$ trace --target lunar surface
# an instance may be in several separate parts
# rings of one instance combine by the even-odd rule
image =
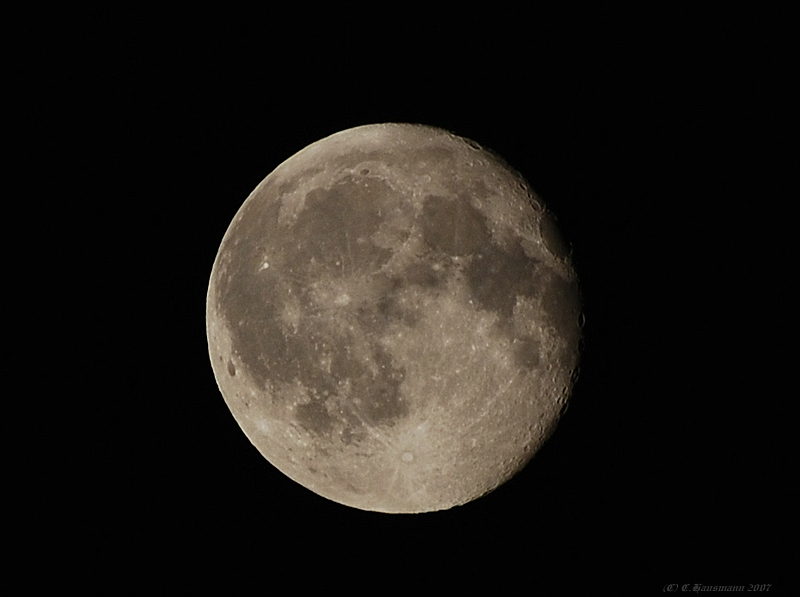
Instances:
[[[213,266],[207,298],[207,336],[212,365],[222,396],[247,437],[269,462],[295,481],[329,500],[360,509],[390,513],[414,513],[440,510],[467,503],[495,489],[523,468],[552,432],[569,395],[579,355],[581,301],[576,276],[554,220],[524,180],[499,157],[471,141],[434,127],[381,123],[342,131],[308,146],[278,166],[243,203],[226,232]]]

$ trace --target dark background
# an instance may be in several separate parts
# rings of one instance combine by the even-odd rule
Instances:
[[[795,268],[782,227],[796,201],[797,148],[790,91],[797,83],[788,58],[796,53],[797,10],[788,3],[744,13],[701,11],[634,13],[602,8],[560,14],[484,9],[464,19],[383,7],[346,14],[215,13],[174,16],[99,10],[79,15],[80,26],[51,35],[26,26],[36,67],[22,76],[36,88],[29,103],[35,158],[66,165],[61,192],[49,195],[73,221],[70,255],[83,266],[69,278],[77,300],[78,342],[87,341],[66,383],[82,388],[81,430],[67,441],[79,451],[78,471],[58,490],[80,496],[72,550],[96,579],[151,575],[157,570],[196,577],[237,562],[246,570],[237,577],[269,589],[276,576],[373,593],[406,582],[420,590],[465,583],[523,581],[516,591],[585,589],[599,594],[652,594],[670,583],[738,584],[773,583],[773,591],[797,583],[796,502],[796,388],[791,387],[789,294],[783,282]],[[217,248],[235,212],[255,186],[281,162],[314,141],[349,127],[378,122],[417,122],[442,127],[494,149],[525,176],[558,218],[582,282],[586,321],[581,373],[570,406],[553,437],[520,475],[481,500],[444,512],[411,516],[366,513],[326,501],[281,475],[250,445],[225,406],[209,364],[205,334],[205,292]]]

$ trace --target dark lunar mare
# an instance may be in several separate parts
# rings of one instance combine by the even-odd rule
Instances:
[[[533,337],[519,334],[511,322],[518,296],[537,297],[547,285],[544,281],[540,262],[526,255],[522,246],[517,243],[509,249],[503,249],[492,241],[485,216],[470,204],[469,199],[463,196],[453,199],[429,195],[424,205],[421,225],[425,241],[434,254],[443,254],[454,257],[469,257],[464,271],[471,298],[477,308],[497,313],[500,330],[514,340],[513,351],[516,365],[530,371],[539,364],[540,356],[540,344]],[[422,278],[423,283],[437,279],[429,275]],[[553,314],[548,310],[548,315],[555,321]]]
[[[299,383],[308,395],[296,407],[296,420],[309,431],[322,435],[330,434],[338,421],[344,420],[350,423],[343,436],[344,440],[358,436],[357,429],[363,422],[373,426],[390,425],[408,412],[399,390],[405,373],[376,340],[376,328],[390,316],[386,302],[360,307],[363,316],[353,319],[354,332],[342,332],[313,301],[309,291],[311,283],[329,275],[366,275],[376,273],[391,257],[391,251],[377,246],[370,239],[397,198],[385,184],[375,180],[366,181],[347,176],[329,189],[317,188],[306,194],[304,207],[291,227],[278,225],[277,201],[264,201],[260,197],[250,203],[230,238],[239,242],[224,248],[231,253],[228,275],[220,287],[218,304],[232,333],[233,349],[259,388],[273,388]],[[279,318],[289,295],[298,300],[302,314],[295,330],[289,332]],[[355,357],[350,349],[356,338],[370,338],[369,355],[373,367]],[[348,382],[351,396],[363,397],[360,401],[342,400],[340,382]],[[331,412],[346,403],[352,412]],[[324,359],[331,364],[329,371],[320,366]],[[269,259],[270,267],[262,268],[264,259]]]
[[[290,225],[279,224],[279,203],[266,190],[243,208],[243,213],[223,247],[223,254],[230,254],[229,268],[220,283],[218,304],[232,334],[233,349],[258,387],[273,389],[299,383],[306,396],[296,405],[295,420],[308,430],[324,437],[337,430],[337,422],[346,421],[342,437],[346,442],[359,437],[361,425],[389,425],[409,412],[400,389],[405,372],[395,365],[390,354],[376,341],[393,322],[414,328],[420,316],[400,303],[398,293],[409,284],[436,293],[456,271],[463,275],[475,307],[496,313],[500,330],[510,338],[516,366],[532,371],[540,362],[542,348],[537,340],[514,329],[513,316],[518,296],[540,299],[549,324],[571,345],[575,345],[580,331],[576,323],[580,309],[576,287],[527,255],[519,242],[505,249],[493,242],[485,215],[471,204],[469,197],[428,195],[415,222],[429,251],[405,269],[402,276],[388,276],[380,271],[393,255],[391,250],[378,246],[371,240],[391,212],[410,208],[388,184],[365,169],[359,175],[345,175],[329,188],[316,188],[305,194],[304,205]],[[368,276],[381,295],[375,303],[362,303],[347,310],[354,331],[343,331],[311,297],[311,285],[330,276]],[[298,302],[301,314],[293,331],[280,321],[289,296]],[[554,224],[545,228],[547,247],[563,250]],[[367,359],[355,355],[351,347],[365,337],[368,341]],[[341,394],[346,386],[352,399]]]

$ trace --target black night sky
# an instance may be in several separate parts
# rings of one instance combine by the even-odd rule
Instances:
[[[782,4],[767,14],[622,14],[603,7],[561,16],[520,11],[476,16],[466,23],[419,14],[317,18],[313,26],[270,14],[206,14],[189,21],[88,11],[80,34],[63,39],[66,59],[43,58],[37,84],[45,87],[31,107],[48,115],[34,121],[47,159],[63,151],[74,155],[75,252],[86,265],[73,281],[97,298],[77,311],[80,332],[92,346],[93,378],[73,380],[87,389],[86,431],[75,441],[85,473],[69,491],[85,495],[81,527],[74,532],[86,570],[107,581],[165,571],[193,576],[239,563],[238,578],[267,590],[276,576],[369,592],[394,583],[432,587],[489,582],[495,587],[522,578],[521,593],[561,594],[575,588],[601,594],[653,594],[671,583],[796,585],[795,502],[796,402],[789,399],[787,352],[788,296],[780,282],[792,269],[780,223],[792,193],[784,173],[797,169],[797,149],[792,137],[787,56],[795,55],[797,10]],[[557,432],[521,474],[488,496],[450,511],[412,516],[366,513],[329,502],[289,480],[263,459],[242,434],[219,393],[209,362],[205,333],[205,293],[217,248],[234,214],[253,188],[279,163],[312,142],[346,128],[377,122],[417,122],[442,127],[492,148],[524,175],[557,216],[581,280],[586,320],[581,375]]]

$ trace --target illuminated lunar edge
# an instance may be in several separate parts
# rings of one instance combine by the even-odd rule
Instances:
[[[214,263],[207,299],[207,334],[212,365],[222,395],[247,436],[269,462],[298,483],[331,500],[360,509],[392,513],[436,511],[463,504],[490,492],[520,470],[549,436],[570,393],[579,354],[580,296],[576,276],[553,220],[519,174],[489,150],[440,129],[417,125],[379,124],[345,130],[310,145],[278,166],[249,196],[227,230]]]

